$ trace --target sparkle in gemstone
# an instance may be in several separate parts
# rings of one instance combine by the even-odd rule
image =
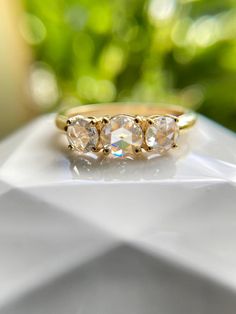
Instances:
[[[132,117],[124,115],[117,115],[110,119],[110,121],[102,128],[100,136],[102,145],[106,148],[108,148],[114,156],[121,157],[131,155],[133,154],[135,148],[140,148],[142,144],[143,140],[143,133],[141,127],[136,123]]]
[[[86,153],[90,151],[91,151],[92,148],[97,146],[99,135],[98,137],[98,132],[95,126],[91,125],[89,120],[82,117],[79,117],[68,126],[67,131],[67,137],[70,145],[77,150],[82,153]]]
[[[174,118],[170,117],[160,116],[162,117],[157,117],[153,119],[154,123],[147,128],[145,136],[146,145],[161,154],[165,153],[166,152],[175,145],[176,142],[179,134],[179,128]]]

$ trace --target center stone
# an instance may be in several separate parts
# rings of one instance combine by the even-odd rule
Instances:
[[[133,154],[135,148],[140,148],[142,144],[143,140],[143,133],[141,127],[136,123],[132,117],[124,115],[117,115],[110,119],[110,121],[102,128],[100,136],[102,145],[106,148],[108,148],[114,156],[121,157]]]

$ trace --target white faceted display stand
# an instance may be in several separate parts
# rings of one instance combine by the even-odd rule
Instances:
[[[66,151],[67,140],[54,126],[54,116],[50,115],[38,119],[0,144],[0,314],[193,314],[236,314],[236,135],[201,116],[192,131],[182,137],[179,148],[165,156],[132,161],[103,159],[94,155],[83,157]]]

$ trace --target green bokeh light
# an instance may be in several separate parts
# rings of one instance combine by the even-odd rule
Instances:
[[[51,110],[67,99],[72,99],[82,103],[120,101],[150,101],[173,102],[192,107],[230,128],[236,131],[236,98],[235,94],[236,78],[236,1],[232,0],[222,1],[218,0],[212,1],[203,0],[193,1],[161,0],[93,0],[62,0],[56,1],[24,0],[25,11],[22,20],[21,32],[24,38],[33,49],[35,62],[48,65],[56,80],[61,101],[52,102]]]

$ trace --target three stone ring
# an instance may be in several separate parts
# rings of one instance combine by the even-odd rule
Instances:
[[[182,130],[187,129],[194,125],[196,121],[196,114],[179,106],[162,106],[143,104],[129,104],[116,103],[110,104],[83,105],[65,110],[59,113],[56,118],[56,124],[58,128],[66,132],[69,144],[69,149],[75,150],[82,154],[91,153],[89,152],[97,153],[101,152],[105,155],[112,155],[118,157],[136,156],[146,152],[153,152],[161,155],[173,148],[177,147],[177,142],[179,135]]]

